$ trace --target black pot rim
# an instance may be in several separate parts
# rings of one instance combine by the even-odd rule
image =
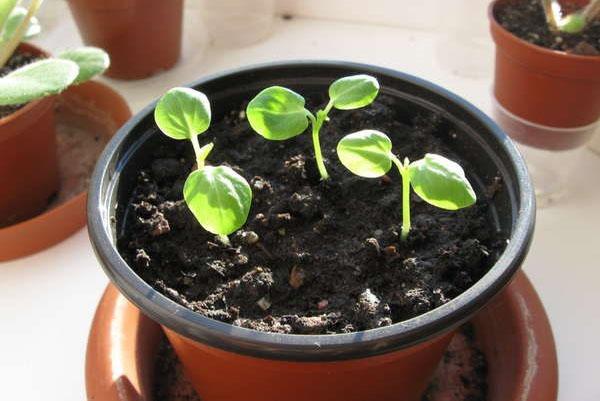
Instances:
[[[154,110],[156,100],[138,113],[121,128],[107,146],[98,161],[92,177],[88,198],[88,228],[90,239],[99,261],[111,280],[123,294],[147,315],[162,325],[190,339],[216,348],[261,358],[296,361],[331,361],[367,357],[399,350],[421,343],[457,327],[483,306],[509,282],[525,257],[532,238],[535,221],[535,201],[533,188],[524,161],[514,145],[500,127],[476,107],[458,96],[428,81],[390,69],[364,64],[342,61],[303,60],[268,63],[244,67],[205,77],[188,85],[195,86],[230,75],[275,67],[339,67],[386,76],[416,84],[459,105],[483,124],[496,139],[512,164],[516,175],[515,184],[518,188],[518,212],[507,247],[499,259],[486,275],[461,295],[436,309],[414,318],[388,326],[349,334],[317,335],[301,335],[266,333],[235,326],[205,317],[182,306],[161,294],[141,279],[128,265],[120,255],[111,239],[108,212],[101,190],[111,179],[107,173],[107,167],[115,161],[118,147],[133,129],[143,118]]]

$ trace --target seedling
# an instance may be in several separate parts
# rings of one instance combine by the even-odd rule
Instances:
[[[157,125],[166,136],[178,140],[190,140],[196,156],[196,169],[187,178],[184,185],[183,193],[185,201],[191,211],[203,228],[212,233],[219,235],[224,242],[228,242],[226,236],[237,230],[246,222],[250,209],[252,198],[252,191],[247,181],[232,169],[226,166],[205,166],[205,161],[213,148],[213,143],[206,144],[201,147],[197,137],[208,129],[211,121],[211,110],[209,101],[205,94],[189,88],[172,88],[159,101],[156,107],[154,115]]]
[[[103,50],[92,47],[84,47],[60,53],[57,58],[49,58],[37,61],[19,68],[0,78],[0,105],[19,105],[48,96],[60,93],[70,85],[84,82],[105,71],[109,64],[109,57]],[[0,0],[0,67],[4,66],[22,41],[40,32],[40,26],[34,15],[40,7],[42,0],[31,0],[27,9],[17,6],[18,0]]]
[[[424,158],[411,162],[406,158],[402,161],[392,153],[392,143],[388,136],[381,132],[373,130],[364,130],[348,135],[341,139],[337,147],[338,156],[343,165],[356,175],[369,178],[383,177],[391,168],[392,164],[396,166],[402,178],[402,220],[401,240],[406,240],[411,228],[410,201],[410,187],[421,198],[428,203],[439,208],[447,210],[456,210],[470,206],[476,202],[476,196],[460,165],[442,156],[435,154],[426,154]]]
[[[576,34],[582,32],[588,25],[592,21],[600,16],[600,0],[591,0],[586,7],[567,15],[563,15],[562,8],[558,0],[540,0],[543,8],[548,26],[552,31],[570,34]]]
[[[322,180],[328,179],[329,175],[325,166],[320,144],[319,134],[324,122],[328,120],[328,114],[334,108],[341,110],[350,110],[364,107],[372,103],[379,91],[379,83],[375,78],[367,75],[357,75],[341,78],[332,83],[329,88],[329,101],[324,109],[316,111],[316,115],[305,108],[305,99],[296,92],[281,86],[275,86],[264,89],[248,104],[246,112],[248,120],[252,128],[259,134],[269,140],[285,140],[299,135],[305,131],[310,123],[312,127],[312,138],[317,166]]]

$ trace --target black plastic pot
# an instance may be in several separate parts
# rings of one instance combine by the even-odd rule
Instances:
[[[475,107],[457,96],[429,82],[393,70],[361,64],[342,62],[303,61],[270,64],[246,68],[201,79],[189,86],[204,91],[211,100],[214,121],[267,86],[276,84],[291,87],[303,93],[324,92],[330,83],[341,76],[362,73],[377,76],[383,92],[397,99],[399,106],[409,114],[425,109],[435,110],[459,133],[451,146],[470,167],[469,180],[481,189],[495,177],[500,175],[503,188],[493,200],[493,212],[498,230],[511,238],[502,256],[486,275],[462,295],[442,306],[418,317],[387,327],[349,334],[308,336],[264,333],[237,327],[207,318],[170,300],[145,283],[120,256],[116,247],[116,238],[139,167],[147,162],[151,148],[162,140],[153,120],[154,102],[140,112],[121,129],[109,144],[97,164],[89,191],[88,212],[89,234],[98,258],[109,277],[122,293],[147,315],[161,324],[187,370],[189,377],[204,400],[277,400],[282,394],[256,387],[256,382],[262,379],[270,388],[292,388],[290,400],[334,400],[334,389],[346,400],[383,400],[392,398],[407,401],[416,400],[440,358],[453,330],[485,305],[511,280],[527,253],[533,232],[535,216],[534,193],[524,162],[511,141],[497,125]],[[307,387],[325,390],[323,399],[303,390]],[[230,391],[208,388],[213,384],[235,389]],[[388,388],[380,392],[382,377]]]

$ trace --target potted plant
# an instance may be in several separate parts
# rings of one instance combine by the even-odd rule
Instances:
[[[3,2],[0,8],[0,115],[0,197],[0,228],[28,218],[42,211],[58,187],[58,176],[54,124],[54,96],[71,85],[81,83],[102,72],[108,65],[108,57],[102,50],[95,48],[82,48],[63,52],[56,58],[49,58],[47,53],[29,44],[21,44],[22,39],[38,32],[40,28],[33,16],[41,4],[41,0],[32,0],[27,9],[16,6],[17,1]]]
[[[441,88],[420,79],[383,68],[343,62],[291,62],[247,68],[198,81],[189,88],[175,88],[129,121],[108,145],[95,168],[88,200],[88,234],[101,264],[117,288],[148,316],[160,323],[183,364],[188,376],[203,400],[418,400],[457,326],[483,307],[511,280],[528,250],[534,223],[534,197],[523,161],[503,132],[475,107]]]
[[[183,0],[68,0],[68,4],[85,43],[105,49],[111,57],[111,65],[105,75],[119,79],[139,79],[148,77],[161,71],[170,69],[179,59],[181,51]]]
[[[560,3],[556,0],[496,0],[490,5],[489,14],[492,35],[496,45],[496,64],[494,86],[494,95],[499,106],[498,118],[512,136],[522,143],[539,148],[554,150],[572,149],[585,143],[595,130],[600,114],[600,0],[568,0]]]

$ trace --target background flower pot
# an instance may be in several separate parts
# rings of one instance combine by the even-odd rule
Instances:
[[[172,67],[180,58],[182,29],[183,0],[67,0],[85,44],[101,47],[110,54],[111,64],[105,75],[121,79],[137,79],[147,77]]]
[[[539,127],[528,129],[526,125],[517,135],[517,140],[531,146],[555,150],[574,148],[584,143],[593,132],[594,125],[600,117],[600,57],[575,55],[548,49],[533,45],[517,37],[502,27],[496,19],[495,14],[498,6],[514,0],[496,0],[489,6],[489,17],[492,36],[496,44],[496,61],[494,85],[494,96],[501,106],[519,118],[548,128],[579,128],[574,132],[570,132],[557,136],[540,134]]]
[[[59,183],[58,167],[56,150],[54,111],[55,97],[47,97],[29,103],[10,115],[0,119],[0,227],[13,224],[31,217],[39,213],[47,207],[50,197],[57,191]],[[20,44],[16,51],[29,53],[43,57],[49,57],[46,52],[30,44]]]
[[[28,255],[45,249],[65,239],[84,226],[86,222],[86,192],[82,192],[26,221],[0,229],[0,261],[5,261]],[[86,121],[85,128],[93,134],[99,132],[107,137],[112,136],[130,117],[131,113],[125,100],[116,92],[106,85],[95,81],[89,81],[69,88],[57,97],[57,121],[61,122],[61,113],[68,113]],[[92,120],[96,126],[92,126],[88,120]]]
[[[481,191],[485,184],[500,174],[504,188],[491,200],[499,221],[497,229],[511,237],[506,250],[487,275],[466,292],[447,304],[421,316],[388,327],[350,334],[305,336],[263,333],[233,326],[207,318],[191,311],[168,299],[145,283],[123,260],[116,249],[116,233],[120,227],[137,170],[148,160],[151,149],[165,139],[154,130],[153,103],[126,124],[108,146],[100,159],[93,176],[88,203],[88,224],[91,241],[102,265],[119,290],[148,316],[163,325],[193,384],[204,400],[280,400],[283,393],[290,400],[330,401],[340,399],[347,401],[392,400],[417,401],[441,356],[454,329],[491,300],[510,280],[526,254],[533,230],[535,208],[532,188],[523,161],[508,138],[492,121],[470,104],[443,89],[425,81],[391,70],[366,65],[340,62],[290,62],[248,68],[198,81],[192,86],[205,92],[213,101],[213,120],[218,119],[256,94],[261,89],[272,84],[289,85],[305,93],[324,92],[330,82],[341,76],[365,72],[377,77],[384,93],[394,98],[408,114],[434,109],[459,133],[449,145],[471,166],[472,178]]]

